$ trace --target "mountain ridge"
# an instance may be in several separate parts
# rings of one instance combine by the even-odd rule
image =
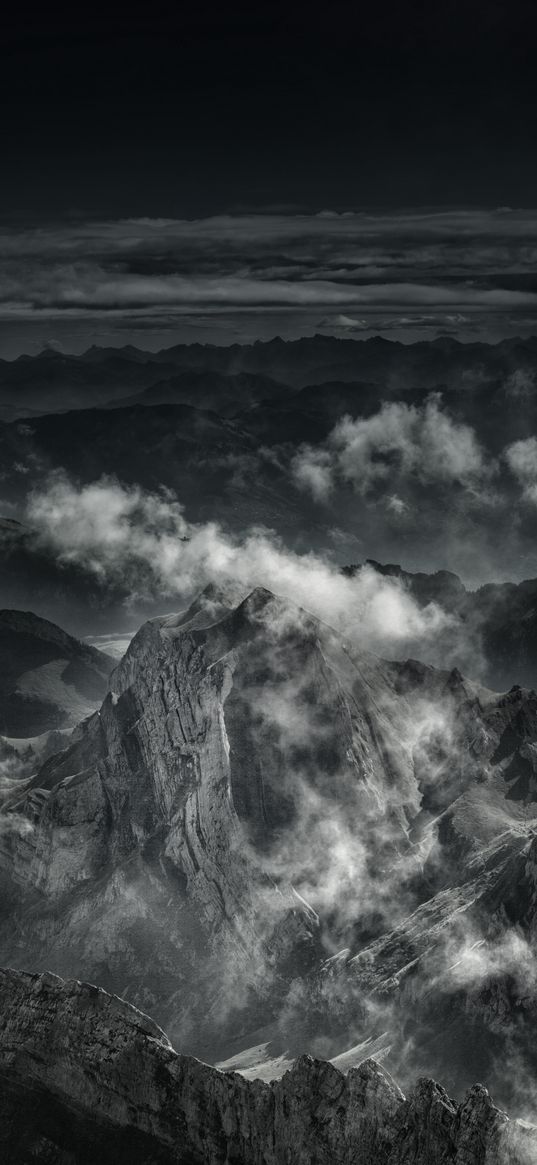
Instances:
[[[410,1036],[425,1065],[439,1060],[444,1078],[466,1084],[473,1031],[479,1022],[489,1033],[492,1052],[514,1039],[522,1057],[534,1054],[505,1010],[503,1025],[485,999],[487,990],[505,1007],[517,941],[530,952],[531,914],[515,922],[504,909],[518,878],[525,879],[531,901],[537,730],[537,697],[518,688],[500,698],[451,671],[442,672],[415,662],[390,663],[350,648],[326,624],[260,587],[245,597],[210,587],[187,611],[144,624],[113,673],[102,709],[77,730],[66,750],[50,758],[0,820],[0,874],[5,913],[0,921],[0,960],[13,966],[90,978],[150,1011],[184,1049],[222,1062],[266,1041],[272,1059],[306,1050],[332,1058],[360,1044],[365,1050],[386,1031],[390,1065],[402,1072]],[[495,933],[504,962],[474,974],[468,953],[476,941],[484,951]],[[502,1086],[483,1040],[482,1070],[491,1075],[503,1103]],[[536,997],[530,987],[520,1015],[532,1016]],[[449,1028],[456,1042],[441,1061]],[[449,967],[461,960],[465,975],[452,976]],[[350,956],[331,959],[347,947]]]
[[[500,690],[515,682],[531,687],[537,686],[537,579],[528,579],[517,582],[503,582],[487,583],[473,589],[466,588],[457,574],[441,569],[435,572],[411,572],[394,563],[382,563],[368,558],[365,565],[373,568],[379,575],[398,579],[422,608],[431,602],[440,604],[445,611],[461,618],[469,633],[478,636],[485,658],[485,671],[484,682]],[[353,576],[361,569],[360,565],[343,566],[344,573]]]
[[[247,1082],[235,1073],[223,1073],[176,1053],[161,1028],[125,1002],[86,983],[65,982],[50,974],[33,975],[0,970],[0,1072],[5,1094],[0,1119],[0,1143],[10,1154],[10,1165],[24,1165],[30,1159],[53,1165],[90,1165],[96,1157],[106,1165],[147,1165],[148,1160],[167,1165],[286,1165],[292,1152],[295,1165],[447,1165],[526,1165],[537,1146],[537,1128],[510,1120],[493,1104],[486,1089],[476,1084],[459,1106],[432,1080],[420,1079],[407,1099],[381,1066],[370,1060],[342,1075],[334,1066],[303,1055],[278,1083]]]

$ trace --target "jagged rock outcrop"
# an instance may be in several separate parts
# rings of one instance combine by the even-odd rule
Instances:
[[[176,1053],[164,1033],[153,1021],[118,998],[84,982],[64,982],[51,974],[34,975],[6,970],[0,972],[0,1078],[3,1096],[0,1111],[0,1149],[9,1165],[92,1165],[97,1159],[105,1165],[290,1165],[477,1165],[528,1165],[537,1152],[537,1129],[511,1120],[494,1106],[486,1089],[475,1085],[459,1106],[433,1080],[420,1080],[407,1099],[383,1068],[370,1059],[345,1076],[332,1065],[303,1055],[280,1081],[269,1084],[214,1070],[199,1061]]]
[[[355,1044],[357,1061],[367,1055],[368,1040],[380,1041],[398,1066],[410,1038],[416,1050],[416,1066],[437,1056],[455,995],[460,1001],[452,1062],[468,1059],[473,1027],[465,1034],[459,1010],[477,996],[475,978],[450,973],[467,949],[506,929],[493,889],[527,843],[532,814],[533,778],[527,768],[537,736],[536,697],[518,688],[501,698],[451,672],[436,671],[415,661],[391,664],[354,650],[313,617],[259,588],[248,597],[207,591],[184,614],[151,621],[142,628],[110,679],[110,689],[100,711],[76,732],[69,747],[46,762],[21,798],[0,819],[0,958],[8,965],[89,978],[154,1014],[181,1048],[220,1061],[251,1045],[269,1044],[268,1059],[307,1050],[330,1057]],[[501,1052],[502,1039],[518,1038],[507,1010],[494,1052]],[[478,1005],[497,1027],[497,1015]],[[477,983],[491,979],[484,966]]]

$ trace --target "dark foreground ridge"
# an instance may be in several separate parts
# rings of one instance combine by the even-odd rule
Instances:
[[[0,1075],[3,1096],[0,1111],[0,1157],[11,1165],[96,1165],[218,1165],[441,1165],[530,1165],[537,1154],[537,1128],[511,1120],[494,1106],[485,1087],[473,1086],[460,1106],[453,1102],[440,1085],[422,1078],[407,1099],[381,1066],[370,1059],[345,1075],[328,1062],[301,1056],[281,1080],[268,1084],[211,1068],[196,1059],[176,1054],[164,1033],[152,1020],[122,1000],[88,984],[60,979],[53,975],[4,970],[0,972]]]

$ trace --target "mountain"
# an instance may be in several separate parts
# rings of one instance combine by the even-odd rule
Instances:
[[[32,425],[0,425],[0,455],[5,473],[4,492],[22,505],[29,489],[39,489],[48,474],[62,466],[80,481],[94,481],[104,473],[158,492],[163,485],[176,491],[192,520],[214,520],[215,515],[235,529],[275,522],[291,529],[294,511],[286,484],[270,466],[265,476],[245,489],[240,480],[244,465],[257,458],[257,442],[239,427],[213,413],[185,405],[85,410],[36,418]],[[67,610],[71,624],[80,635],[135,628],[156,606],[137,598],[133,614],[132,579],[114,585],[72,562],[58,562],[41,541],[39,529],[5,519],[0,525],[0,549],[2,553],[0,597],[3,607],[27,606],[47,618],[60,623]]]
[[[190,404],[200,409],[216,411],[222,416],[233,416],[242,407],[250,408],[258,401],[281,396],[285,398],[292,394],[282,384],[260,374],[239,373],[226,375],[216,372],[195,371],[183,372],[166,380],[161,380],[130,397],[111,402],[110,407],[121,408],[137,405],[148,407],[163,404]]]
[[[216,507],[235,512],[235,522],[256,520],[258,496],[262,507],[265,494],[285,513],[285,488],[279,483],[280,495],[270,482],[260,482],[259,487],[248,492],[234,489],[230,478],[240,471],[242,462],[256,454],[256,441],[245,430],[214,413],[185,404],[160,404],[149,409],[139,405],[126,408],[80,410],[59,416],[48,415],[35,419],[31,426],[15,424],[0,426],[0,455],[6,468],[6,490],[13,498],[24,499],[30,485],[38,485],[49,472],[62,467],[81,481],[92,481],[104,474],[118,477],[126,483],[136,482],[148,489],[157,490],[163,485],[177,491],[192,517],[214,516]]]
[[[242,345],[176,345],[157,352],[147,352],[128,346],[121,348],[92,348],[79,356],[48,349],[35,356],[24,355],[13,361],[0,360],[0,409],[13,410],[20,418],[29,412],[57,412],[100,405],[144,391],[166,380],[199,375],[207,381],[212,376],[235,379],[242,377],[250,379],[254,399],[258,399],[263,384],[255,385],[255,378],[267,378],[265,396],[272,395],[274,381],[295,391],[330,382],[375,383],[386,397],[417,390],[429,392],[436,386],[471,397],[477,391],[482,402],[493,392],[499,401],[502,393],[510,397],[511,411],[515,416],[521,403],[531,404],[531,391],[522,387],[526,381],[531,387],[537,360],[536,338],[504,340],[495,345],[480,342],[463,343],[448,337],[408,344],[376,337],[364,340],[318,335],[289,342],[277,337],[269,341]]]
[[[151,491],[172,489],[192,522],[217,522],[241,537],[253,527],[266,526],[292,548],[319,550],[347,561],[358,553],[383,561],[451,563],[467,577],[500,577],[503,569],[515,571],[520,561],[532,561],[535,542],[535,508],[531,502],[531,464],[512,469],[505,448],[537,430],[537,395],[533,390],[537,355],[535,341],[464,345],[451,340],[409,345],[375,339],[368,341],[315,337],[302,340],[220,348],[200,345],[179,346],[154,354],[130,350],[94,349],[78,357],[49,352],[0,365],[0,453],[5,514],[27,520],[28,499],[50,489],[51,476],[61,472],[86,485],[106,474]],[[81,634],[116,629],[129,588],[118,594],[94,577],[77,577],[75,567],[55,569],[51,558],[37,552],[27,534],[24,552],[12,546],[2,572],[0,598],[3,606],[26,606],[60,623],[65,600]],[[455,449],[464,437],[462,459],[448,458],[448,473],[432,471],[426,448],[428,430],[440,444],[448,433]],[[346,414],[365,423],[360,429],[365,445],[344,451],[330,435]],[[530,669],[517,670],[521,651],[501,671],[491,672],[486,681],[503,687],[515,682],[534,683]],[[407,441],[418,443],[410,459],[393,432],[385,449],[381,436],[390,417],[396,426],[406,418]],[[440,395],[423,430],[425,402],[432,392]],[[14,408],[34,412],[8,422]],[[137,607],[134,623],[155,610]],[[475,473],[466,464],[466,441]],[[502,651],[500,626],[494,652]]]
[[[12,797],[0,820],[1,889],[0,960],[11,967],[91,979],[155,1015],[181,1049],[259,1076],[277,1076],[300,1051],[357,1064],[374,1051],[406,1082],[431,1066],[458,1094],[480,1074],[517,1113],[522,1103],[516,1080],[537,1067],[530,1034],[537,998],[533,983],[536,864],[533,833],[537,795],[537,696],[518,688],[500,697],[452,672],[437,671],[416,661],[389,663],[355,649],[307,613],[261,589],[247,596],[207,589],[186,612],[145,623],[112,675],[102,709],[76,731],[70,746],[48,760],[19,797]],[[501,1071],[506,1051],[521,1065],[518,1075]],[[526,904],[515,918],[513,900]]]
[[[39,539],[40,531],[28,525],[5,519],[0,521],[0,552],[2,559],[0,594],[3,607],[10,609],[31,609],[46,620],[58,624],[68,617],[70,625],[79,637],[129,631],[132,637],[142,618],[153,612],[145,608],[143,601],[137,604],[134,616],[126,605],[127,585],[112,585],[108,579],[90,573],[75,562],[58,560]]]
[[[230,1165],[328,1165],[492,1165],[527,1165],[537,1151],[537,1127],[508,1119],[481,1085],[473,1086],[459,1106],[434,1080],[421,1079],[406,1099],[389,1075],[371,1059],[344,1075],[330,1064],[303,1055],[279,1082],[248,1082],[235,1073],[223,1073],[175,1052],[165,1034],[153,1021],[120,999],[84,982],[65,982],[53,976],[0,971],[0,1077],[3,1092],[0,1119],[0,1145],[11,1165],[26,1165],[31,1161],[49,1165],[132,1165]]]
[[[486,665],[486,681],[495,688],[508,687],[516,677],[523,684],[537,687],[537,579],[530,579],[517,583],[510,582],[487,584],[472,591],[465,587],[458,576],[449,571],[439,571],[431,574],[405,571],[399,564],[385,564],[368,559],[368,565],[373,567],[381,575],[398,579],[421,606],[436,602],[447,612],[455,615],[467,625],[469,633],[479,636]],[[353,565],[343,569],[351,575],[361,568]]]
[[[0,610],[0,732],[9,737],[33,737],[56,728],[73,728],[82,718],[91,714],[100,703],[106,691],[108,677],[113,666],[112,659],[96,649],[80,642],[55,625],[29,612],[14,610]]]
[[[35,356],[22,356],[12,361],[0,360],[0,415],[7,420],[20,420],[44,413],[57,413],[106,403],[111,399],[129,395],[161,379],[164,371],[171,375],[175,372],[175,364],[167,366],[160,361],[156,364],[132,360],[122,351],[108,350],[101,360],[90,360],[48,349]]]
[[[261,374],[294,388],[331,381],[373,380],[383,382],[398,390],[407,386],[428,388],[437,383],[448,387],[486,381],[495,385],[506,380],[514,373],[528,372],[533,377],[537,356],[537,340],[533,337],[508,339],[495,344],[479,342],[463,343],[448,337],[408,344],[387,340],[377,336],[364,341],[317,334],[288,342],[277,336],[269,341],[257,341],[251,344],[233,344],[222,347],[198,344],[176,345],[156,353],[137,353],[136,360],[171,365],[184,370],[201,370],[229,375],[240,373]],[[85,354],[77,358],[80,363],[95,362],[97,356]],[[132,350],[126,360],[133,365]],[[125,350],[115,349],[116,359]]]

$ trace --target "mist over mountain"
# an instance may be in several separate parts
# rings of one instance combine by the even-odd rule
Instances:
[[[527,1164],[533,1160],[537,1070],[532,1032],[536,1009],[535,896],[537,769],[536,498],[535,340],[466,344],[447,338],[412,344],[319,337],[224,347],[181,345],[157,352],[92,348],[76,357],[53,351],[1,364],[1,521],[0,706],[0,966],[7,1014],[0,1040],[0,1067],[7,1103],[0,1134],[15,1165],[28,1159],[83,1165],[91,1160],[244,1161],[299,1161]],[[200,1113],[209,1107],[212,1133],[204,1141]],[[88,1084],[97,1074],[100,1091],[90,1112]],[[323,1129],[311,1113],[322,1106]]]
[[[418,1071],[439,1074],[457,1094],[485,1075],[499,1100],[522,1112],[522,1099],[501,1065],[508,1054],[523,1073],[534,1072],[534,1049],[525,1024],[534,1013],[532,805],[536,799],[534,745],[537,728],[537,697],[518,688],[502,698],[463,679],[458,671],[441,672],[415,662],[388,664],[341,641],[330,628],[266,591],[256,590],[239,603],[233,594],[208,591],[183,615],[151,621],[142,628],[113,674],[103,708],[10,796],[3,815],[1,961],[9,966],[87,978],[149,1010],[184,1050],[267,1079],[279,1074],[301,1050],[355,1064],[372,1050],[407,1086]]]
[[[474,636],[479,642],[482,655],[480,663],[491,686],[500,690],[509,686],[516,677],[525,685],[534,687],[537,679],[535,634],[537,579],[530,579],[517,583],[489,583],[470,592],[455,573],[442,570],[431,574],[407,572],[399,565],[367,561],[366,567],[371,567],[382,576],[399,580],[422,607],[434,602],[457,618],[470,636]],[[360,566],[343,566],[344,573],[353,576],[360,570]]]
[[[309,386],[335,382],[372,382],[388,394],[442,386],[448,390],[466,391],[512,385],[513,394],[524,395],[524,382],[534,383],[537,342],[535,337],[505,339],[493,345],[479,341],[462,343],[450,335],[409,344],[374,336],[366,340],[317,334],[290,342],[277,336],[271,341],[229,345],[183,344],[148,352],[130,345],[111,348],[91,347],[78,356],[48,348],[35,356],[23,355],[14,360],[0,360],[0,400],[4,408],[30,408],[35,412],[56,412],[79,407],[99,406],[109,399],[135,396],[150,400],[154,386],[160,395],[169,383],[169,392],[195,393],[205,377],[206,391],[224,398],[241,389],[251,404],[259,390],[265,398],[287,387],[297,391]],[[229,384],[217,378],[232,378]]]
[[[0,186],[0,1160],[7,1165],[537,1165],[537,277],[535,13],[531,0],[382,1],[177,3],[34,4],[6,7],[1,37],[2,179]]]
[[[153,354],[120,350],[65,358],[55,352],[2,365],[4,378],[22,368],[27,382],[37,379],[31,398],[34,407],[44,364],[54,385],[56,363],[67,386],[72,366],[102,385],[79,392],[76,373],[73,391],[61,388],[61,409],[0,424],[3,515],[28,525],[28,496],[47,488],[49,476],[62,471],[87,484],[104,474],[149,490],[172,489],[191,522],[218,520],[235,533],[263,524],[295,548],[330,553],[342,564],[370,557],[380,561],[400,561],[413,571],[455,570],[470,587],[537,576],[535,548],[537,457],[535,442],[535,341],[506,340],[496,345],[461,344],[451,338],[407,345],[385,340],[362,341],[316,336],[311,339],[227,347],[181,346]],[[4,382],[5,401],[25,398],[18,384],[9,390]],[[174,375],[162,378],[163,369],[174,367]],[[142,391],[136,389],[141,374],[146,378]],[[111,386],[119,366],[114,399]]]

